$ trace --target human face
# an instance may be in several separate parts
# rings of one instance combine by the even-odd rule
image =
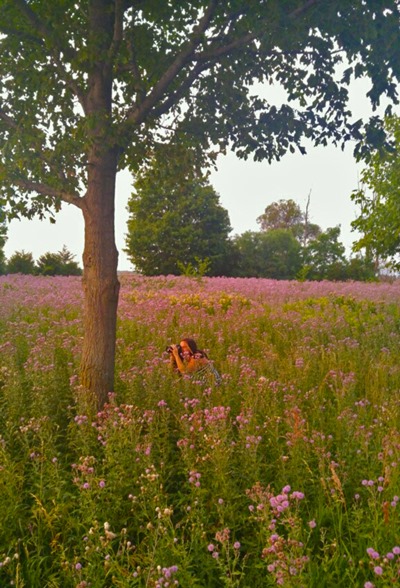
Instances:
[[[191,355],[191,350],[187,342],[185,341],[181,341],[180,344],[182,351],[184,355]]]

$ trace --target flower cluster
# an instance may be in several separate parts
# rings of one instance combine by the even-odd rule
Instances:
[[[394,585],[399,581],[400,575],[400,546],[396,545],[382,556],[378,551],[371,547],[366,550],[369,557],[369,562],[376,579],[380,578],[385,579],[388,584]],[[368,581],[364,584],[364,588],[374,588],[374,582]]]

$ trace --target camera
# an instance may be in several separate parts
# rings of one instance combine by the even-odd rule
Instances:
[[[170,345],[166,347],[166,352],[171,354],[173,350],[171,345]],[[182,349],[180,345],[179,344],[176,346],[179,354],[180,356],[182,353]]]

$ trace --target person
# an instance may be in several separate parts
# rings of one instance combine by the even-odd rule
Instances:
[[[208,357],[205,351],[199,349],[195,340],[191,338],[185,338],[181,340],[179,345],[172,344],[166,349],[170,354],[171,367],[176,370],[182,375],[189,376],[192,380],[204,383],[214,383],[218,385],[222,382],[222,378]]]

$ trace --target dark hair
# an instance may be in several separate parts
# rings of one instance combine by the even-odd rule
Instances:
[[[208,358],[208,357],[205,351],[198,349],[197,344],[194,339],[190,338],[184,338],[180,340],[186,342],[190,349],[193,355],[198,354],[202,357]]]

